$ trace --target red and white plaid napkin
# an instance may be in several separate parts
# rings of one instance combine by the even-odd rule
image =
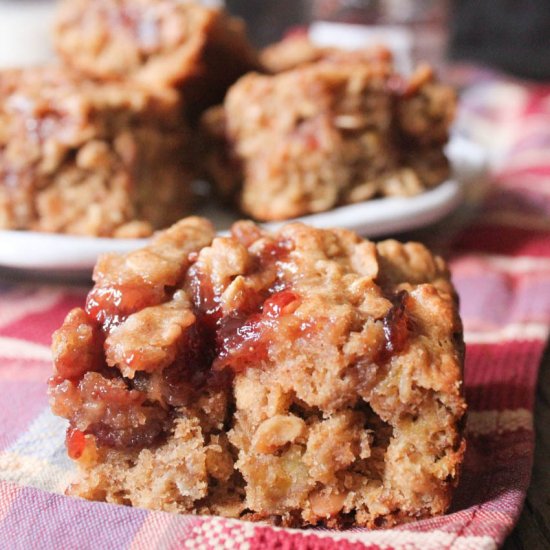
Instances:
[[[538,367],[547,340],[550,323],[550,88],[528,88],[512,83],[485,82],[466,96],[468,107],[463,114],[467,129],[493,147],[495,171],[492,190],[476,220],[451,243],[451,268],[460,296],[467,341],[466,392],[470,407],[467,429],[469,442],[464,471],[451,512],[445,516],[388,530],[372,531],[358,529],[342,532],[323,530],[297,531],[211,517],[181,516],[79,500],[62,495],[73,471],[64,451],[64,422],[52,416],[47,405],[46,382],[51,370],[49,347],[51,332],[58,327],[69,309],[82,303],[85,289],[7,284],[0,285],[0,546],[12,549],[120,548],[277,549],[493,549],[501,544],[519,516],[529,481],[533,454],[533,403]]]

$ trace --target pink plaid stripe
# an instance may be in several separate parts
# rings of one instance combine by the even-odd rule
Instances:
[[[533,451],[532,409],[537,372],[550,328],[550,184],[550,129],[550,90],[540,89],[529,92],[520,86],[487,84],[473,97],[477,101],[464,113],[469,125],[481,135],[500,121],[500,159],[493,189],[477,222],[466,229],[456,240],[451,267],[461,298],[461,307],[467,333],[466,392],[470,407],[468,424],[469,442],[463,475],[451,512],[445,516],[383,531],[352,530],[338,533],[326,530],[296,531],[215,518],[172,515],[73,499],[58,494],[66,484],[67,465],[62,446],[62,426],[48,412],[44,383],[50,372],[47,347],[51,331],[60,324],[67,311],[83,300],[83,291],[38,287],[0,287],[0,538],[11,548],[93,548],[302,549],[491,549],[501,544],[518,518],[529,481]]]

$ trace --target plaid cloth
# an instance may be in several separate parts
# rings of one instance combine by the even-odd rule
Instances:
[[[380,531],[358,529],[342,532],[323,530],[293,530],[210,517],[181,516],[86,501],[62,496],[73,471],[64,449],[64,421],[52,416],[48,408],[45,383],[51,369],[49,346],[51,332],[58,327],[69,309],[82,303],[85,289],[5,284],[0,288],[0,546],[13,549],[44,548],[84,548],[309,549],[487,549],[499,547],[519,516],[529,481],[533,454],[533,401],[539,363],[547,340],[550,318],[550,89],[522,87],[516,84],[487,82],[465,96],[468,107],[462,114],[462,126],[493,146],[494,184],[477,219],[452,242],[451,269],[461,297],[461,310],[466,330],[467,352],[465,383],[470,409],[467,427],[469,443],[464,470],[451,512],[447,516]]]

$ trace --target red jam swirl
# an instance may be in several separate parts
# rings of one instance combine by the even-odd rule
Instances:
[[[292,313],[298,306],[300,302],[298,295],[288,290],[284,290],[273,295],[265,301],[260,312],[247,317],[228,317],[223,320],[217,333],[217,356],[212,367],[217,370],[230,366],[234,372],[239,372],[251,365],[258,365],[267,358],[270,335],[277,329],[279,318],[283,315]]]
[[[385,345],[379,355],[379,361],[384,362],[390,359],[392,355],[396,354],[404,350],[407,344],[409,335],[409,327],[410,319],[407,313],[406,307],[409,296],[408,292],[404,291],[400,291],[393,299],[393,305],[382,320],[385,340]]]
[[[208,274],[201,271],[199,263],[193,263],[180,285],[188,292],[197,321],[187,330],[175,361],[155,378],[139,372],[133,380],[123,378],[117,368],[108,368],[104,362],[103,342],[106,335],[133,313],[161,303],[169,297],[170,289],[160,285],[105,282],[94,287],[87,299],[84,319],[77,318],[68,328],[70,336],[87,319],[94,332],[90,338],[89,358],[84,372],[73,373],[72,363],[83,365],[82,356],[65,345],[65,355],[59,359],[61,370],[50,380],[50,393],[60,413],[71,422],[66,441],[70,458],[79,459],[86,447],[85,434],[93,435],[98,444],[113,448],[141,448],[160,440],[173,420],[168,407],[186,406],[204,387],[224,389],[230,386],[233,374],[246,368],[260,366],[268,357],[269,343],[283,316],[292,314],[300,303],[300,296],[287,288],[279,263],[284,260],[292,248],[292,243],[285,241],[269,241],[256,253],[251,273],[273,270],[273,281],[265,288],[250,291],[241,299],[239,308],[225,315],[222,308],[221,295],[224,289],[214,287]],[[199,255],[193,255],[189,261],[196,262]],[[95,359],[95,352],[100,360],[96,366]]]
[[[71,459],[77,460],[81,457],[84,452],[86,445],[85,434],[81,431],[75,428],[68,428],[66,435],[66,445],[68,454]]]
[[[135,285],[113,285],[106,286],[97,286],[92,289],[87,298],[85,309],[89,316],[96,320],[105,332],[109,332],[124,321],[129,315],[147,307],[161,303],[164,298],[164,291],[147,284]]]

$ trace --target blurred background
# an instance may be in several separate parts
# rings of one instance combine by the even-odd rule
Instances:
[[[430,61],[445,75],[449,61],[476,63],[522,77],[543,80],[550,77],[550,2],[546,0],[280,0],[226,0],[225,4],[231,12],[241,16],[248,22],[250,35],[257,46],[264,46],[279,39],[292,30],[312,25],[314,36],[323,42],[352,40],[352,45],[359,45],[363,42],[384,41],[391,45],[401,63],[409,64],[422,60]],[[38,63],[47,60],[51,55],[48,32],[55,0],[0,0],[0,66]],[[354,32],[341,32],[340,23],[362,25]],[[204,0],[211,4],[224,3],[219,0]]]

